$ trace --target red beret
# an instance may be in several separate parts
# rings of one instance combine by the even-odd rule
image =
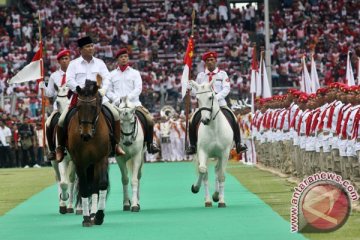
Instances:
[[[115,56],[115,58],[117,58],[121,55],[124,54],[128,54],[128,49],[126,48],[120,48],[122,49],[118,50]]]
[[[202,57],[202,60],[205,61],[207,60],[205,59],[212,57],[216,59],[217,57],[217,53],[213,51],[209,51],[209,52],[204,53]]]
[[[70,56],[70,50],[64,49],[60,51],[57,55],[57,59],[58,61],[61,57],[66,56]]]
[[[308,100],[308,95],[304,93],[301,95],[300,96],[298,100],[299,102],[306,103]]]
[[[319,88],[316,92],[317,95],[323,95],[327,93],[328,89],[326,88]]]

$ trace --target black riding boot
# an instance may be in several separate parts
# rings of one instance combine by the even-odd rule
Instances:
[[[56,149],[56,160],[57,162],[61,162],[63,159],[65,155],[66,136],[68,134],[64,131],[66,130],[62,127],[58,126],[57,129],[57,135],[58,145]]]
[[[54,129],[49,128],[51,127],[46,127],[46,135],[49,151],[49,152],[47,156],[48,161],[51,161],[56,159],[56,155],[55,150],[56,146],[55,145],[54,133]]]
[[[147,149],[148,153],[153,154],[158,153],[160,150],[153,141],[153,134],[154,130],[153,129],[154,125],[150,123],[148,123],[147,132],[145,138],[146,138],[145,140],[147,144]]]
[[[186,150],[186,154],[189,155],[195,154],[197,150],[197,127],[201,119],[201,113],[199,110],[198,113],[197,111],[192,119],[193,120],[189,122],[189,136],[190,144],[188,148]]]
[[[230,117],[231,121],[231,125],[234,135],[234,140],[236,148],[236,151],[238,154],[247,150],[247,146],[241,144],[241,140],[239,124],[238,124],[234,115],[231,111],[226,108],[221,108],[222,111],[229,120]]]

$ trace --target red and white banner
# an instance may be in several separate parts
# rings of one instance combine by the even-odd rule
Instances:
[[[188,41],[187,49],[185,54],[184,61],[185,66],[184,67],[183,73],[181,78],[182,92],[182,99],[185,97],[188,86],[189,76],[191,70],[192,64],[192,59],[194,51],[194,44],[193,39],[191,36]]]
[[[38,80],[43,78],[43,62],[42,55],[43,47],[42,49],[42,44],[40,41],[39,48],[39,49],[34,56],[31,63],[28,64],[13,77],[9,80],[8,81],[9,84],[12,84],[25,82]]]

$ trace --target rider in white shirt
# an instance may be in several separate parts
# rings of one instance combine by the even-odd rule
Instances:
[[[73,93],[71,103],[69,109],[76,105],[77,100],[76,87],[78,86],[84,88],[86,80],[88,80],[96,82],[99,75],[102,80],[101,88],[97,91],[103,96],[104,96],[110,82],[109,81],[110,74],[104,62],[100,59],[93,56],[95,51],[93,42],[90,37],[88,36],[81,38],[77,41],[81,56],[71,61],[66,72],[67,81],[67,85]],[[124,155],[125,153],[121,148],[119,144],[120,140],[120,117],[118,111],[109,103],[105,97],[103,97],[103,103],[111,112],[114,118],[114,128],[113,133],[115,144],[114,150],[117,155]],[[61,115],[58,124],[57,136],[58,142],[58,146],[56,150],[56,160],[61,162],[64,156],[66,137],[67,132],[63,129],[64,121],[68,111],[64,111]]]
[[[57,92],[58,94],[58,89],[66,84],[66,71],[70,62],[70,51],[66,49],[59,51],[56,58],[59,64],[60,68],[51,74],[47,85],[43,82],[40,83],[40,88],[44,88],[45,94],[47,97],[51,99],[54,104],[53,110],[54,110],[47,120],[46,131],[46,136],[49,148],[49,152],[47,158],[50,161],[55,160],[56,156],[55,155],[55,149],[54,128],[55,124],[51,124],[55,115],[58,113],[56,102]]]
[[[209,82],[214,79],[213,89],[216,94],[216,98],[218,102],[223,113],[230,122],[234,133],[234,139],[236,146],[236,151],[239,153],[247,150],[246,146],[241,145],[240,140],[240,131],[235,115],[227,105],[225,98],[229,94],[230,90],[230,81],[228,76],[226,72],[220,69],[216,66],[217,60],[217,53],[212,51],[205,53],[202,57],[206,67],[204,72],[201,72],[197,75],[196,82],[200,84],[205,82]],[[193,115],[189,125],[189,131],[190,145],[186,152],[188,155],[196,153],[197,135],[196,130],[201,118],[201,111],[196,111]]]
[[[139,97],[142,91],[142,79],[139,71],[133,68],[129,64],[129,56],[128,52],[126,48],[122,48],[117,52],[116,57],[119,66],[110,73],[110,82],[108,90],[105,95],[111,100],[114,105],[119,105],[121,98],[127,97],[129,101],[133,103],[136,107],[135,113],[140,120],[144,125],[145,130],[146,129],[144,138],[147,145],[147,151],[152,154],[159,152],[160,150],[153,142],[153,132],[154,122],[152,117],[149,111],[144,107],[142,105],[139,99]]]

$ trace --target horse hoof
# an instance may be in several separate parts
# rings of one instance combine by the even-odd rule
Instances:
[[[136,206],[132,206],[131,208],[131,212],[139,212],[140,210],[140,205],[139,204]]]
[[[219,192],[214,192],[214,195],[213,193],[212,198],[214,202],[218,202],[219,200]]]
[[[102,225],[103,221],[104,221],[104,217],[105,215],[103,210],[98,210],[95,216],[94,221],[95,225]]]
[[[205,202],[205,207],[212,207],[212,202]]]
[[[124,205],[123,207],[123,211],[130,211],[130,205]]]
[[[191,189],[192,193],[193,193],[195,194],[199,192],[199,187],[197,187],[193,185],[192,185]]]
[[[80,209],[77,209],[75,213],[77,215],[82,215],[83,213],[84,212]]]
[[[66,206],[60,206],[59,209],[60,214],[66,214],[67,213],[67,209]]]
[[[84,216],[83,219],[84,219],[82,223],[82,226],[85,227],[91,227],[92,225],[91,221],[89,216]]]
[[[226,208],[226,204],[224,203],[218,203],[218,208]]]
[[[67,213],[74,213],[74,209],[72,208],[67,208]]]

